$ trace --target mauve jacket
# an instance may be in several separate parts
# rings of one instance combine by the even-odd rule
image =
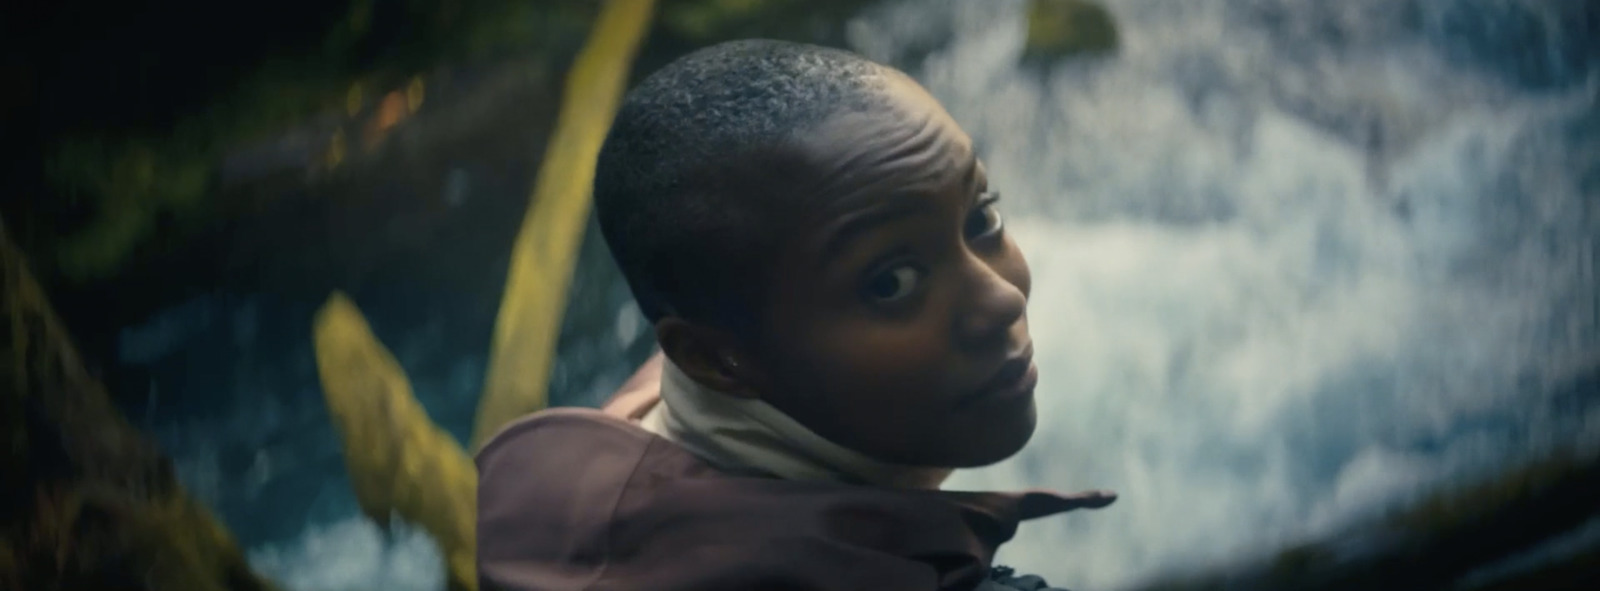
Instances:
[[[670,441],[643,430],[635,420],[657,401],[655,392],[641,391],[617,397],[603,409],[551,409],[520,419],[497,434],[478,452],[478,568],[481,591],[745,591],[852,591],[857,590],[970,591],[985,583],[996,548],[1012,537],[1019,522],[1084,506],[1082,501],[1048,492],[990,493],[903,490],[725,475]]]

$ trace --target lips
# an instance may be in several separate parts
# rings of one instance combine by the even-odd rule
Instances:
[[[1007,359],[989,380],[962,401],[962,405],[975,404],[995,400],[1020,398],[1031,395],[1037,383],[1037,368],[1032,359],[1033,350],[1030,343],[1022,352]]]

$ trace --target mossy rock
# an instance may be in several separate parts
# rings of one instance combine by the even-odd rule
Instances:
[[[1023,61],[1034,63],[1046,63],[1072,55],[1104,53],[1115,50],[1119,42],[1118,30],[1111,14],[1103,5],[1086,0],[1031,0],[1028,7],[1027,20],[1027,37]]]
[[[5,408],[3,427],[9,441],[0,470],[0,589],[93,589],[229,591],[268,591],[272,586],[255,575],[229,532],[208,510],[186,494],[178,482],[169,460],[118,412],[101,384],[90,375],[23,258],[0,226],[0,333],[9,336],[0,340],[0,402]]]

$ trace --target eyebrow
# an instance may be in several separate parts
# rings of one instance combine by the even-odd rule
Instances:
[[[874,206],[864,211],[848,215],[844,220],[833,225],[827,229],[821,252],[820,263],[825,265],[836,257],[851,243],[872,228],[915,214],[918,205],[922,200],[919,195],[911,193],[893,193]],[[976,191],[980,162],[975,153],[963,170],[961,185],[970,191]]]
[[[871,229],[916,213],[917,199],[908,194],[898,194],[889,197],[869,209],[848,215],[841,221],[827,228],[821,251],[820,263],[824,265],[836,258],[844,249]]]
[[[962,184],[970,191],[976,192],[979,180],[978,175],[980,168],[980,160],[974,151],[965,168],[962,179]]]

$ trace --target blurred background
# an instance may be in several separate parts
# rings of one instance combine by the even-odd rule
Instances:
[[[1599,554],[1600,300],[1596,280],[1600,209],[1600,5],[1586,0],[659,0],[631,70],[634,81],[687,51],[726,39],[766,36],[849,48],[905,70],[928,87],[975,138],[1036,278],[1030,319],[1041,359],[1041,428],[1029,450],[1002,465],[957,475],[952,488],[1114,488],[1122,497],[1111,509],[1026,525],[1000,560],[1073,589],[1131,589],[1233,573],[1316,572],[1327,565],[1410,563],[1426,582],[1396,588],[1530,588],[1526,574],[1573,568],[1562,582],[1594,575]],[[124,417],[169,457],[178,483],[226,524],[255,571],[288,591],[443,590],[447,574],[432,536],[402,523],[380,528],[358,505],[318,374],[311,319],[333,290],[347,292],[406,373],[427,416],[465,445],[471,433],[514,244],[560,109],[565,78],[604,3],[575,0],[350,0],[249,3],[65,0],[0,7],[0,112],[9,149],[0,213],[87,364]],[[591,224],[578,251],[548,388],[551,405],[596,405],[652,350],[651,336]],[[1463,506],[1488,516],[1461,527]]]

